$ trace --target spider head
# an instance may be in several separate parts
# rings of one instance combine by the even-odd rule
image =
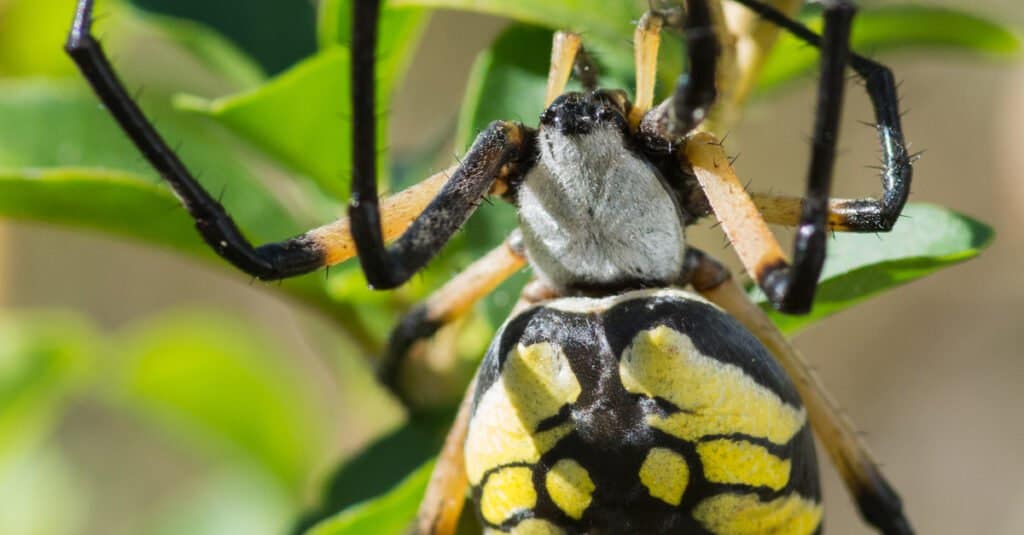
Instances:
[[[540,115],[541,128],[556,128],[562,135],[573,136],[587,134],[599,127],[614,127],[625,133],[628,129],[627,115],[631,106],[623,90],[606,90],[602,89],[587,93],[571,92],[561,95]]]

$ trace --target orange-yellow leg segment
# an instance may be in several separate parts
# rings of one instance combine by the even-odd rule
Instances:
[[[653,106],[657,69],[658,54],[660,46],[660,33],[664,24],[664,16],[648,10],[640,19],[634,33],[634,58],[636,70],[636,85],[633,106],[628,117],[630,126],[634,131],[638,128],[642,118]]]
[[[751,198],[767,223],[791,226],[799,226],[803,205],[803,199],[798,197],[760,193],[751,193]],[[828,208],[827,229],[835,231],[864,232],[878,232],[879,230],[859,221],[857,207],[873,200],[871,199],[830,199]]]
[[[789,263],[785,254],[735,173],[720,143],[709,133],[697,133],[686,142],[685,157],[692,169],[725,233],[747,271],[760,283],[768,271]]]
[[[564,92],[575,64],[576,58],[582,47],[582,42],[579,35],[571,32],[559,31],[554,33],[545,101],[545,107],[549,106],[556,98]]]
[[[453,424],[448,434],[436,463],[423,500],[418,511],[415,529],[415,535],[454,535],[464,506],[469,483],[465,466],[464,449],[472,405],[473,394],[476,388],[476,377],[474,376],[465,393]]]
[[[385,242],[401,235],[437,194],[457,168],[452,167],[428,178],[408,188],[381,200],[382,224],[382,231]],[[334,265],[354,257],[357,252],[351,235],[349,218],[345,217],[307,232],[306,236],[315,241],[325,251],[325,265]]]

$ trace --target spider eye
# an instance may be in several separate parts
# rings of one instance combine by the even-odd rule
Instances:
[[[555,113],[553,107],[549,107],[542,112],[540,116],[540,123],[543,125],[548,125],[552,124],[555,118]]]

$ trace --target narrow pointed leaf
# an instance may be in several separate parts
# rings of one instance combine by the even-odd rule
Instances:
[[[828,255],[812,312],[804,316],[791,316],[771,312],[771,316],[784,332],[792,333],[878,294],[977,256],[992,240],[994,232],[991,228],[969,217],[945,208],[926,204],[909,204],[902,217],[891,232],[882,234],[839,233],[828,244]],[[769,308],[760,292],[754,292],[754,296],[765,308]]]

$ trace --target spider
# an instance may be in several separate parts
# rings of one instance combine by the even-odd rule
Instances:
[[[408,352],[528,263],[535,273],[516,309],[493,340],[446,441],[417,520],[418,533],[453,533],[468,488],[486,532],[496,533],[818,533],[823,512],[811,429],[817,432],[867,521],[885,534],[912,534],[900,501],[853,430],[799,356],[720,263],[684,242],[685,227],[712,213],[719,219],[745,268],[777,309],[791,314],[809,311],[824,261],[827,231],[884,232],[892,227],[908,196],[912,162],[905,149],[893,77],[889,69],[848,49],[855,7],[847,0],[823,0],[825,25],[821,36],[759,0],[734,0],[822,52],[808,186],[804,198],[746,194],[716,138],[698,130],[716,98],[716,70],[722,52],[719,2],[694,0],[644,13],[635,32],[637,82],[632,102],[622,90],[598,88],[596,70],[576,33],[555,33],[545,109],[537,127],[497,120],[481,132],[461,163],[381,202],[377,193],[374,68],[380,0],[353,1],[352,105],[354,172],[349,217],[281,242],[253,247],[223,208],[197,182],[128,94],[91,32],[93,0],[79,0],[66,49],[120,126],[177,194],[209,246],[242,271],[265,281],[295,276],[357,256],[370,286],[381,290],[401,285],[431,260],[489,194],[516,204],[520,222],[505,243],[467,268],[405,316],[391,335],[380,378],[401,397],[396,371]],[[847,65],[863,80],[874,107],[884,161],[881,199],[829,199]],[[654,77],[661,30],[667,27],[683,30],[688,70],[665,102],[654,104]],[[769,222],[798,227],[791,263],[767,228]],[[573,68],[580,74],[584,92],[564,92]]]

